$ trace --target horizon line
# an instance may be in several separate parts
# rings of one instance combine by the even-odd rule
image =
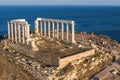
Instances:
[[[93,4],[88,4],[90,5],[84,4],[76,5],[68,4],[70,5],[61,4],[55,5],[57,4],[48,4],[50,5],[45,4],[39,5],[29,4],[25,5],[19,4],[18,5],[14,4],[11,4],[7,5],[4,4],[0,5],[1,6],[120,6],[120,5],[115,5],[107,4],[103,5],[101,4],[97,5]]]

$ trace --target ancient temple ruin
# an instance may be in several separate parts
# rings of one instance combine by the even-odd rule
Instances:
[[[16,20],[12,20],[9,22],[8,23],[8,39],[12,40],[16,42],[22,42],[23,44],[27,43],[28,45],[29,41],[30,34],[29,31],[29,25],[27,21],[24,20],[26,19],[20,19]]]
[[[53,19],[41,18],[37,18],[35,21],[35,32],[36,34],[40,34],[40,36],[42,36],[46,37],[50,39],[51,38],[56,38],[61,40],[65,40],[64,37],[66,37],[66,41],[68,41],[74,43],[75,43],[74,36],[74,21],[68,20],[63,20]],[[69,32],[70,26],[72,30],[71,34],[71,36],[72,34],[71,39],[69,39],[70,37],[69,36]],[[66,36],[64,33],[65,29],[64,31],[65,28],[66,26]],[[55,33],[56,31],[56,35],[55,37]],[[61,31],[61,36],[60,34]],[[56,27],[55,25],[56,23]]]
[[[71,45],[75,43],[74,34],[75,36],[74,27],[74,21],[68,20],[49,19],[43,18],[37,18],[35,21],[35,30],[34,30],[30,32],[30,26],[26,20],[25,19],[21,19],[11,20],[8,22],[8,43],[10,40],[10,42],[9,46],[15,50],[22,54],[24,54],[39,61],[41,61],[46,64],[48,64],[52,66],[55,66],[59,68],[63,68],[64,67],[73,61],[79,59],[86,57],[91,56],[95,54],[95,50],[93,49],[86,49],[78,47],[78,45]],[[64,41],[71,44],[64,44],[63,45]]]
[[[67,41],[73,43],[75,43],[74,36],[74,21],[68,20],[63,20],[53,19],[41,18],[37,18],[35,21],[35,35],[39,36],[37,38],[42,37],[50,39],[54,39],[55,38],[59,40],[62,40]],[[30,30],[29,26],[30,26],[26,20],[24,19],[15,19],[17,20],[12,20],[8,22],[8,39],[17,43],[21,43],[29,45],[29,44],[33,46],[32,47],[35,49],[33,50],[38,50],[36,45],[35,42],[38,39],[34,38],[33,39],[30,35],[32,34],[30,34]],[[72,29],[70,34],[69,28],[70,29]],[[66,33],[64,29],[66,28]]]
[[[30,38],[30,31],[28,22],[24,19],[15,19],[17,20],[12,20],[8,22],[8,39],[17,43],[20,43],[30,45],[32,46],[34,51],[38,50],[36,45],[35,44],[35,39]]]

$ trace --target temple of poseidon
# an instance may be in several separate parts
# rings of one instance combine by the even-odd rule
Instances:
[[[43,61],[44,63],[56,66],[61,68],[65,66],[72,61],[78,59],[89,56],[94,55],[94,53],[95,53],[93,49],[88,49],[76,47],[75,35],[74,26],[75,25],[74,21],[68,20],[49,19],[46,18],[37,18],[34,23],[35,28],[34,26],[33,34],[30,29],[30,24],[24,19],[20,19],[12,20],[8,22],[8,40],[11,41],[10,48],[12,45],[12,48],[18,52],[26,55],[36,59],[39,61]],[[31,46],[31,48],[27,47],[24,46]],[[57,42],[59,43],[56,43]]]
[[[73,43],[75,43],[74,36],[74,21],[66,20],[51,19],[43,18],[37,18],[35,21],[35,35],[41,37],[43,37],[49,39],[54,39],[63,40]],[[17,20],[12,20],[8,22],[8,39],[16,42],[17,44],[17,42],[25,44],[31,44],[33,48],[33,50],[37,50],[37,48],[35,44],[35,42],[36,38],[31,38],[30,30],[30,26],[26,20],[24,19],[15,19]],[[69,37],[69,29],[72,29],[71,37]],[[66,26],[66,35],[64,35],[64,30]],[[61,31],[61,35],[60,33]],[[64,39],[65,38],[67,39]]]

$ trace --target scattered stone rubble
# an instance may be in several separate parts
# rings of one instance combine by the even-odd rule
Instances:
[[[108,60],[112,60],[113,56],[114,54],[115,56],[115,54],[120,52],[120,44],[119,46],[117,42],[112,41],[106,37],[102,36],[98,36],[91,34],[83,33],[79,33],[81,34],[76,34],[76,40],[78,47],[93,48],[100,53],[95,57],[96,56],[89,57],[85,59],[76,60],[72,62],[71,61],[71,65],[75,68],[69,72],[68,73],[64,75],[56,76],[57,72],[58,74],[60,70],[53,67],[42,67],[40,63],[39,62],[30,60],[26,58],[22,58],[19,54],[13,55],[11,54],[13,53],[9,53],[5,52],[5,55],[12,58],[15,62],[16,64],[21,66],[23,69],[25,71],[33,75],[36,79],[41,80],[60,80],[58,79],[67,80],[72,80],[77,79],[82,80],[86,80],[90,79],[90,78],[94,73],[95,75],[94,71],[95,69],[98,73],[101,69],[99,69],[97,71],[97,66],[99,68],[99,65],[102,65],[102,70],[104,66],[105,68],[110,61]],[[9,52],[16,52],[14,51],[10,51],[9,49]],[[61,49],[62,52],[65,49]],[[106,65],[104,65],[105,61],[106,63]],[[91,72],[91,75],[88,73]],[[86,63],[85,61],[87,59]],[[107,63],[106,61],[107,61],[108,61]],[[8,55],[9,54],[11,55]]]

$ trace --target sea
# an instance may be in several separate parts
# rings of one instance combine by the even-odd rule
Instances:
[[[14,19],[26,19],[30,25],[30,29],[33,30],[34,28],[34,20],[39,17],[42,18],[48,18],[59,19],[70,20],[74,20],[75,22],[75,31],[78,32],[84,31],[85,32],[89,33],[93,32],[97,34],[98,35],[106,35],[110,37],[110,38],[119,42],[120,44],[120,6],[0,6],[0,35],[6,35],[7,33],[7,22]]]

